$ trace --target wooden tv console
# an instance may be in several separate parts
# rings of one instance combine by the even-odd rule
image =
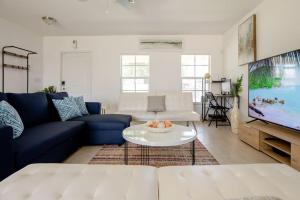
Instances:
[[[262,122],[257,121],[248,124],[244,123],[240,124],[239,129],[239,138],[246,143],[250,145],[256,149],[268,155],[274,159],[280,162],[291,166],[296,169],[300,171],[300,132],[294,131],[277,125],[271,124],[266,124]]]

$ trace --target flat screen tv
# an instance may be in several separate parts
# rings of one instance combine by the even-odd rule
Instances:
[[[253,118],[280,125],[300,131],[300,50],[295,50],[297,51],[290,52],[255,62],[249,64],[248,83],[248,115]]]

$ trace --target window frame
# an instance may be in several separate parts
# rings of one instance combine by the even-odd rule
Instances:
[[[123,54],[121,55],[120,56],[120,68],[121,86],[120,91],[121,89],[121,93],[148,93],[150,90],[150,55],[142,54]],[[146,76],[144,77],[136,76],[136,67],[139,66],[144,66],[149,68],[148,76],[146,78]],[[139,79],[149,80],[148,81],[148,90],[137,90],[136,84],[136,80]],[[134,80],[134,90],[123,90],[123,80],[126,79]],[[147,65],[137,65],[136,58],[138,56],[147,56],[149,60],[149,64]],[[127,67],[134,67],[134,76],[132,77],[123,76],[123,68],[124,66]],[[123,65],[123,56],[134,56],[134,63],[133,65]]]
[[[195,94],[195,96],[197,92],[200,92],[201,96],[199,97],[201,97],[200,101],[196,101],[196,96],[195,97],[195,102],[194,99],[194,94],[193,97],[193,103],[197,105],[202,103],[202,98],[206,92],[211,90],[211,83],[209,82],[204,82],[204,78],[205,77],[197,77],[196,74],[196,69],[198,66],[201,67],[208,67],[208,72],[206,73],[211,73],[211,55],[207,54],[182,54],[181,56],[180,65],[181,75],[180,73],[181,83],[181,91],[184,92],[194,92]],[[199,56],[208,56],[208,65],[196,65],[196,57]],[[194,88],[190,90],[183,89],[183,80],[194,80]],[[194,75],[195,76],[183,76],[183,68],[184,66],[193,67]],[[186,65],[182,63],[182,57],[185,56],[193,56],[194,60],[193,65]],[[201,85],[204,83],[204,84],[208,84],[208,89],[205,85],[204,90],[203,89],[202,91],[203,85],[201,89],[197,89],[196,85],[197,81],[197,80],[201,81]]]

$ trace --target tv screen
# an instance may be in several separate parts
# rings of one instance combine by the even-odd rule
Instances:
[[[249,102],[248,113],[250,117],[288,127],[293,129],[300,130],[300,50],[295,51],[276,56],[249,64],[248,83],[249,90],[248,98]]]

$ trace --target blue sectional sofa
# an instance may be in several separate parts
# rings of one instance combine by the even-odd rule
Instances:
[[[90,114],[64,122],[60,121],[59,116],[52,102],[52,99],[60,99],[69,95],[66,93],[45,94],[41,93],[20,94],[10,93],[0,93],[0,101],[4,100],[10,103],[18,112],[24,124],[25,129],[20,137],[13,139],[12,127],[4,127],[0,128],[0,180],[29,164],[34,163],[42,163],[61,162],[82,145],[120,144],[124,143],[122,136],[122,131],[130,125],[131,120],[131,116],[125,115],[100,115],[101,104],[94,102],[87,102],[86,105]]]

